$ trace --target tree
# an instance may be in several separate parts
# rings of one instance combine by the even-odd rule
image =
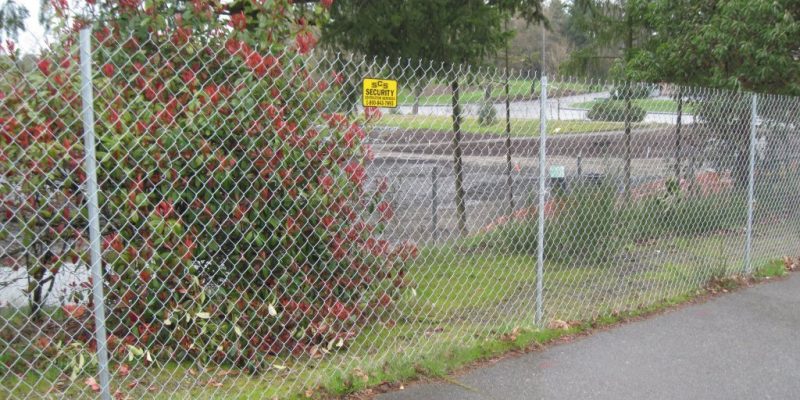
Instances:
[[[510,22],[510,26],[514,31],[514,36],[510,41],[508,46],[509,50],[510,66],[517,69],[532,71],[557,71],[559,67],[569,56],[570,46],[569,40],[565,35],[567,16],[564,5],[558,0],[552,0],[545,9],[544,13],[549,23],[550,28],[547,34],[546,43],[541,43],[541,26],[531,24],[521,18],[513,18]],[[542,69],[542,51],[546,52],[545,60],[546,64]],[[502,65],[505,60],[498,59],[497,65]]]
[[[628,68],[630,75],[639,79],[651,81],[670,81],[676,83],[784,94],[800,95],[800,3],[791,0],[765,1],[732,0],[724,1],[687,0],[655,0],[647,9],[645,14],[647,24],[652,33],[649,42],[632,58]]]
[[[492,57],[507,44],[514,32],[504,24],[513,15],[517,15],[526,22],[545,21],[541,0],[414,0],[396,1],[342,0],[334,3],[331,9],[331,19],[322,29],[322,44],[332,48],[383,58],[421,60],[451,64],[456,63],[482,63]],[[414,71],[414,78],[422,79],[427,71]],[[412,86],[418,95],[422,88],[415,81]]]
[[[26,7],[18,4],[12,0],[7,0],[0,5],[0,39],[4,39],[6,37],[13,39],[17,39],[18,32],[24,28],[24,20],[30,15]]]
[[[322,28],[322,40],[323,44],[350,51],[381,57],[418,59],[449,63],[481,63],[501,49],[512,35],[511,31],[505,28],[504,23],[512,15],[517,15],[529,22],[544,21],[541,0],[415,0],[397,1],[339,0],[331,8],[331,20]]]
[[[619,63],[630,58],[640,42],[649,40],[642,22],[642,6],[647,0],[575,0],[568,8],[568,16],[565,22],[565,35],[572,43],[575,49],[562,67],[565,72],[582,75],[603,76],[616,72],[615,79],[625,79],[620,73]]]
[[[686,85],[696,85],[736,90],[796,95],[800,93],[800,4],[793,0],[765,1],[731,0],[725,1],[686,0],[654,0],[647,8],[645,15],[647,26],[652,33],[649,41],[635,54],[627,65],[627,74],[636,79],[651,81],[668,81]],[[703,122],[708,133],[730,144],[738,156],[731,167],[732,173],[740,185],[746,183],[749,147],[750,113],[750,97],[724,92],[709,92],[696,97],[701,101],[695,108],[698,119]]]
[[[333,47],[377,57],[404,58],[446,63],[450,65],[482,63],[502,49],[513,34],[504,24],[512,15],[519,14],[528,21],[544,21],[541,0],[416,0],[396,1],[342,0],[335,3],[331,9],[331,20],[322,28],[322,41]],[[450,83],[452,92],[453,118],[453,148],[456,202],[459,230],[462,235],[467,233],[465,196],[461,152],[461,111],[459,101],[459,80],[454,66],[446,78]],[[426,73],[424,69],[414,70],[414,78],[423,78]],[[421,88],[416,82],[413,86],[418,98]]]
[[[631,187],[631,118],[633,111],[631,99],[638,86],[630,83],[627,66],[642,46],[650,40],[650,35],[645,23],[644,15],[650,0],[575,0],[570,11],[579,18],[574,19],[572,29],[585,30],[589,34],[581,37],[587,41],[581,50],[573,54],[574,59],[570,61],[569,66],[575,72],[586,72],[597,66],[597,59],[607,59],[614,60],[611,70],[612,75],[624,82],[620,87],[616,88],[617,94],[622,96],[625,106],[625,135],[624,193],[629,194]]]

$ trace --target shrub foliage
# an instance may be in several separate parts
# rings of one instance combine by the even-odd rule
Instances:
[[[390,305],[404,282],[403,262],[417,254],[413,244],[392,245],[378,237],[392,215],[391,205],[383,199],[384,183],[371,192],[365,188],[370,151],[363,141],[363,121],[326,111],[321,97],[342,81],[335,71],[315,67],[308,55],[315,43],[310,20],[325,18],[325,6],[311,8],[285,0],[236,2],[245,8],[233,11],[214,1],[177,2],[158,0],[145,2],[111,2],[88,7],[104,21],[93,26],[93,49],[97,148],[103,257],[111,342],[122,353],[180,358],[193,357],[257,368],[263,356],[288,351],[299,354],[344,346],[357,334],[359,325]],[[86,263],[86,211],[83,183],[79,85],[75,41],[77,30],[87,22],[78,22],[60,29],[61,49],[43,53],[35,68],[2,80],[2,148],[4,211],[0,218],[19,227],[26,236],[20,249],[64,247],[30,257],[8,257],[5,261],[35,277],[55,273],[64,259]],[[20,62],[12,51],[8,63]]]
[[[631,104],[629,110],[625,101],[619,100],[596,101],[587,113],[587,117],[591,120],[600,121],[618,121],[623,122],[627,120],[631,122],[639,122],[643,121],[646,115],[646,110],[635,104]]]

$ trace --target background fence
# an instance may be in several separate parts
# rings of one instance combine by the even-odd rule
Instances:
[[[320,385],[353,385],[352,379],[379,383],[386,370],[413,371],[417,363],[513,332],[635,309],[698,290],[712,279],[751,272],[798,252],[798,98],[678,86],[539,77],[520,72],[326,54],[254,53],[227,43],[207,47],[156,38],[133,43],[86,30],[79,40],[35,58],[3,56],[0,78],[2,140],[0,190],[0,316],[3,398],[112,396],[128,398],[251,397],[287,396]],[[362,109],[360,84],[363,77],[398,79],[400,107],[393,109]]]

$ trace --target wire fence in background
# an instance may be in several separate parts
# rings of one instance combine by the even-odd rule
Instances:
[[[48,50],[38,59],[4,56],[0,84],[1,163],[0,302],[2,396],[12,398],[97,396],[131,398],[281,397],[352,378],[379,382],[386,368],[411,368],[420,361],[515,331],[631,310],[698,290],[712,279],[753,272],[779,258],[798,254],[798,98],[659,84],[603,82],[410,61],[386,61],[324,53],[253,52],[228,42],[216,46],[156,38],[139,42],[117,40],[99,30],[66,48]],[[365,76],[399,81],[399,108],[362,108],[360,84]]]

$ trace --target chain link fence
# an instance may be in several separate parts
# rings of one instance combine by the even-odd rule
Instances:
[[[417,362],[516,331],[633,310],[700,289],[714,278],[753,273],[777,258],[798,255],[798,163],[800,102],[797,98],[678,86],[539,77],[529,73],[401,60],[382,60],[328,53],[255,52],[234,41],[199,44],[176,37],[120,40],[100,28],[37,58],[3,55],[0,76],[0,262],[1,396],[8,398],[271,398],[306,393],[322,384],[348,386],[354,378],[377,383],[386,369],[413,370]],[[361,82],[364,77],[398,80],[399,106],[392,110],[361,107]]]

